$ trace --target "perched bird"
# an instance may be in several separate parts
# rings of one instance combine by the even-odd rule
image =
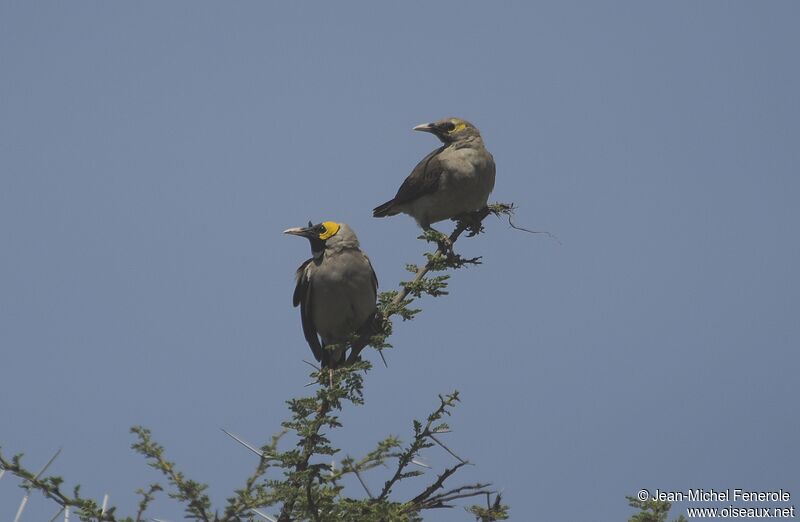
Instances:
[[[492,156],[485,147],[479,131],[473,124],[458,118],[447,118],[436,122],[417,126],[413,130],[433,133],[444,145],[433,151],[420,161],[400,187],[394,198],[373,209],[373,217],[391,216],[402,212],[412,216],[423,229],[429,230],[434,223],[484,208],[495,183],[495,164]]]
[[[284,233],[305,237],[311,242],[312,257],[304,262],[296,271],[296,286],[293,297],[293,306],[300,306],[302,324],[304,335],[316,359],[324,367],[333,368],[345,361],[345,346],[333,351],[324,349],[328,345],[342,343],[367,324],[376,313],[377,278],[368,258],[360,249],[358,239],[348,225],[329,221],[314,225],[309,221],[308,227],[287,229]]]

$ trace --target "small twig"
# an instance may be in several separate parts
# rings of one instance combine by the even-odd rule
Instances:
[[[61,506],[57,513],[51,518],[49,522],[54,522],[64,510],[64,508],[65,507]]]
[[[443,415],[448,414],[447,408],[452,406],[458,399],[458,392],[454,393],[445,397],[439,394],[440,404],[437,408],[428,418],[427,423],[416,432],[414,440],[405,451],[399,455],[397,468],[391,478],[385,482],[380,495],[378,496],[377,500],[383,500],[387,498],[394,484],[401,480],[405,469],[415,458],[420,450],[432,445],[426,441],[431,436],[432,432],[431,428],[434,422],[438,421]]]
[[[438,476],[436,481],[425,489],[425,490],[410,501],[411,505],[417,506],[427,499],[434,492],[442,487],[444,482],[458,470],[467,463],[462,462],[450,468],[445,469],[443,473]]]
[[[441,447],[455,458],[462,464],[469,464],[469,462],[463,459],[456,454],[445,445],[439,440],[431,433],[428,436]]]
[[[304,359],[301,361],[303,362],[315,369],[318,373],[321,369],[321,368],[314,364]]]
[[[423,502],[419,509],[430,509],[446,507],[452,507],[446,503],[459,499],[473,497],[485,494],[483,493],[491,494],[491,491],[487,491],[484,489],[492,484],[476,484],[471,486],[464,486],[456,489],[449,492],[434,496]],[[463,493],[453,493],[456,491],[461,491],[466,489],[474,490]]]
[[[541,230],[532,230],[522,227],[518,226],[512,221],[513,211],[516,207],[512,206],[511,211],[507,213],[507,217],[508,223],[511,228],[533,234],[544,234],[554,240],[560,245],[562,245],[562,243],[557,236],[547,231]]]
[[[429,509],[445,507],[450,507],[447,503],[457,499],[473,497],[485,494],[489,495],[493,492],[485,489],[492,484],[477,483],[472,485],[464,485],[430,497],[424,500],[418,505],[420,510],[425,509]]]
[[[196,519],[210,522],[217,517],[211,513],[211,501],[207,494],[203,493],[208,486],[186,478],[184,474],[176,470],[174,463],[164,459],[164,448],[152,440],[149,429],[134,426],[130,431],[137,434],[139,440],[130,447],[150,461],[149,465],[160,472],[169,479],[169,483],[178,491],[169,495],[184,503],[187,514]]]
[[[479,491],[492,485],[489,483],[478,483],[470,485],[464,485],[436,495],[434,495],[428,500],[434,500],[447,497],[450,497],[457,494],[463,494],[460,492],[467,490],[472,490],[472,494],[469,496],[474,496],[482,494],[491,494],[495,491]]]
[[[353,466],[353,471],[359,481],[370,499],[374,499],[373,495],[362,478],[357,468]]]
[[[137,494],[141,494],[143,497],[138,506],[135,521],[137,522],[141,522],[143,514],[146,511],[149,504],[154,498],[156,492],[164,490],[159,484],[155,483],[149,486],[148,491],[145,491],[142,489],[137,490]]]

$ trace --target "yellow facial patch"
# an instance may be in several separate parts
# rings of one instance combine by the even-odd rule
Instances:
[[[452,134],[460,132],[466,128],[467,126],[466,124],[462,122],[454,121],[455,126],[453,130],[450,133]]]
[[[340,226],[337,222],[327,221],[322,223],[324,230],[318,237],[322,240],[327,240],[338,232],[340,228]]]

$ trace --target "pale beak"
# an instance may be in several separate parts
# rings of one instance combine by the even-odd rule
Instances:
[[[305,231],[306,233],[307,228],[295,227],[296,228],[291,228],[284,231],[283,232],[284,234],[299,235],[303,235]]]
[[[412,130],[416,131],[431,132],[433,131],[433,124],[429,123],[425,123],[427,124],[422,124],[415,126]]]

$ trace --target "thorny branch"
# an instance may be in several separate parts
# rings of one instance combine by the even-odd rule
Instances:
[[[131,428],[139,440],[131,446],[147,458],[150,466],[162,472],[175,490],[168,495],[183,503],[188,518],[210,522],[230,522],[252,519],[251,510],[280,504],[279,522],[290,522],[299,518],[323,522],[331,517],[349,519],[355,514],[366,520],[419,520],[419,511],[450,506],[453,500],[487,494],[487,507],[472,506],[469,510],[482,522],[506,519],[506,507],[501,504],[499,494],[492,505],[490,484],[480,483],[461,486],[444,491],[446,481],[467,463],[435,437],[450,430],[441,420],[458,401],[458,392],[440,398],[440,406],[429,415],[425,424],[414,421],[414,440],[400,452],[401,442],[395,437],[388,438],[361,460],[345,459],[339,472],[334,467],[311,462],[314,456],[334,454],[337,450],[330,446],[322,429],[340,427],[337,418],[330,413],[341,408],[343,399],[357,405],[363,403],[361,375],[372,367],[368,362],[357,360],[357,354],[351,365],[336,369],[328,380],[327,372],[317,371],[313,374],[320,386],[316,396],[287,401],[294,418],[283,423],[284,431],[262,448],[257,467],[234,497],[230,498],[222,516],[212,511],[210,498],[204,493],[208,486],[188,479],[164,458],[164,448],[151,440],[149,429],[138,427]],[[464,258],[453,252],[452,246],[465,231],[470,237],[483,232],[483,221],[489,214],[512,217],[514,206],[498,203],[472,214],[460,217],[447,240],[434,231],[426,232],[421,238],[438,244],[437,251],[425,254],[427,261],[423,266],[408,265],[414,276],[412,280],[402,283],[399,291],[381,294],[382,331],[369,339],[369,343],[380,351],[391,332],[390,316],[399,315],[406,321],[419,311],[406,308],[413,300],[425,294],[435,297],[446,294],[447,275],[425,278],[429,273],[479,264],[480,258]],[[116,519],[113,507],[104,513],[94,501],[81,498],[77,486],[73,498],[60,491],[61,477],[40,478],[21,466],[19,454],[9,461],[0,455],[0,466],[28,482],[26,488],[39,490],[62,507],[74,506],[80,519],[104,522],[139,522],[161,486],[153,483],[147,490],[136,491],[142,496],[135,518]],[[401,480],[421,475],[422,471],[408,469],[409,464],[416,462],[420,452],[437,444],[460,461],[454,466],[447,468],[419,494],[404,503],[388,500],[393,488]],[[362,471],[381,465],[393,458],[397,459],[396,469],[377,496],[373,495],[361,475]],[[338,481],[344,474],[353,474],[361,483],[369,497],[361,501],[341,496]],[[298,450],[283,452],[277,450],[278,439],[290,429],[299,435]],[[270,467],[283,469],[285,480],[265,480],[265,474]]]
[[[60,487],[64,480],[55,476],[40,477],[23,467],[21,462],[22,454],[14,455],[9,462],[0,452],[0,468],[9,472],[23,479],[26,483],[23,487],[27,489],[33,489],[37,490],[63,508],[74,507],[78,510],[79,516],[91,517],[95,520],[102,522],[116,522],[113,508],[104,513],[94,500],[80,498],[80,485],[74,488],[72,497],[62,492]]]
[[[319,431],[325,423],[326,418],[331,409],[331,402],[323,398],[312,425],[313,427],[310,437],[309,435],[303,445],[303,451],[300,460],[295,466],[295,473],[301,473],[307,469],[311,457],[314,453],[315,441]],[[298,491],[295,494],[289,497],[284,503],[277,522],[289,522],[301,485],[301,476],[295,475],[290,481],[290,485]],[[307,484],[310,486],[312,480],[309,479]]]
[[[415,286],[419,284],[431,270],[441,266],[443,261],[463,261],[460,265],[467,264],[479,264],[479,258],[464,260],[440,241],[437,250],[432,254],[428,256],[428,262],[416,270],[415,276],[411,282],[403,285],[402,289],[394,297],[384,313],[386,319],[399,312],[398,308],[411,303],[413,299],[407,299],[409,294]],[[482,221],[490,214],[497,216],[505,215],[511,217],[514,210],[514,204],[495,203],[488,206],[483,209],[456,220],[456,227],[448,238],[451,248],[464,231],[469,231],[468,237],[475,236],[483,231]],[[430,237],[422,236],[433,241],[437,239],[434,235]]]

